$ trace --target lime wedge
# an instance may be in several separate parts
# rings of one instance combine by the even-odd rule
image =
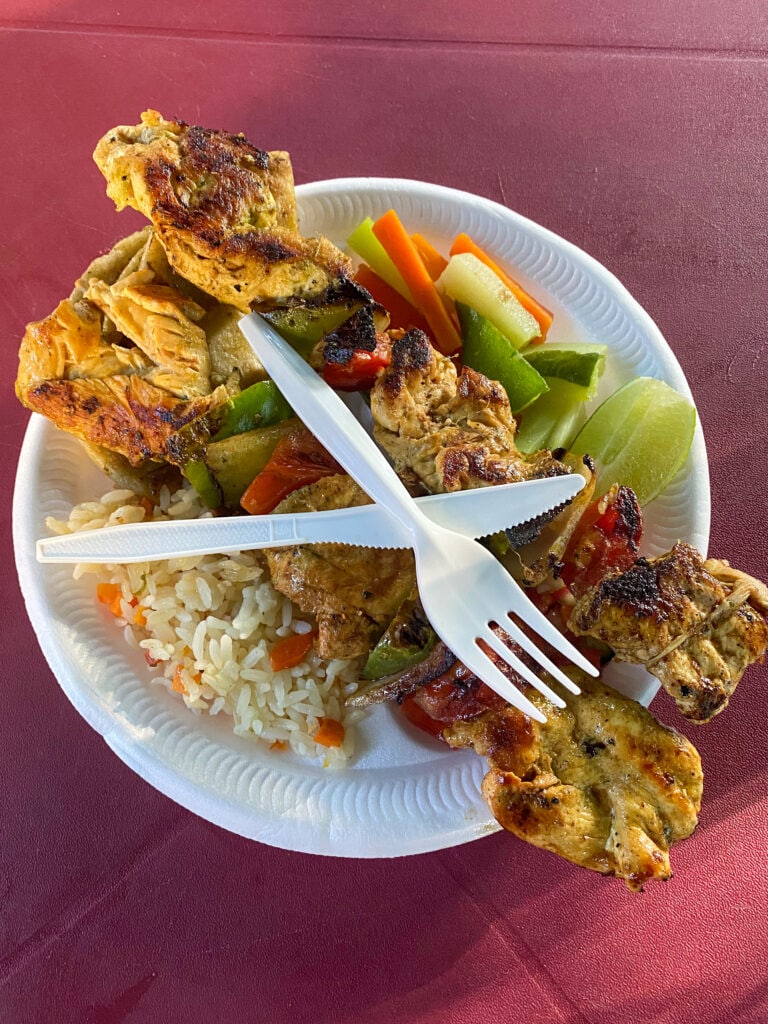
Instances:
[[[559,378],[581,388],[581,397],[584,402],[594,397],[597,391],[598,381],[604,369],[607,346],[587,343],[579,344],[550,343],[527,348],[522,354],[545,378]]]
[[[614,483],[626,485],[634,490],[641,505],[646,505],[661,493],[676,475],[685,460],[692,442],[696,419],[695,409],[690,401],[663,382],[652,378],[642,377],[630,382],[619,389],[598,407],[576,437],[570,450],[577,454],[589,454],[595,459],[598,469],[596,493],[602,494]]]
[[[512,412],[516,413],[525,408],[547,390],[547,385],[543,378],[517,350],[507,337],[498,330],[492,322],[464,303],[456,303],[463,341],[462,357],[464,364],[492,379],[501,383],[508,395]]]

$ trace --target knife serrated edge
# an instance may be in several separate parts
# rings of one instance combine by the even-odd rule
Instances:
[[[341,543],[377,549],[410,547],[409,540],[402,528],[380,507],[372,504],[345,509],[290,514],[135,523],[38,540],[37,557],[40,562],[89,562],[93,564],[137,562],[306,544]],[[562,498],[567,493],[566,503],[583,485],[583,478],[575,474],[445,495],[434,495],[416,499],[427,515],[449,528],[479,538],[549,513],[542,509],[542,499],[545,494]],[[489,521],[489,508],[497,519]],[[531,516],[532,500],[537,510]]]

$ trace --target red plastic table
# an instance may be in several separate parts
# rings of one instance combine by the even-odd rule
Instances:
[[[260,146],[291,150],[297,181],[366,174],[428,179],[498,199],[587,249],[618,276],[658,322],[688,375],[701,415],[710,453],[714,513],[711,552],[765,577],[768,450],[765,234],[767,199],[768,22],[761,0],[654,0],[639,6],[627,0],[495,0],[476,6],[449,1],[321,4],[298,0],[276,5],[230,0],[208,5],[138,1],[115,8],[72,0],[4,0],[0,14],[2,222],[2,443],[3,517],[0,739],[0,1020],[9,1024],[194,1024],[213,1021],[366,1024],[388,1021],[648,1024],[652,1022],[763,1022],[768,1019],[766,670],[754,668],[724,715],[703,729],[682,722],[664,701],[656,711],[693,738],[703,754],[707,788],[700,830],[673,852],[675,878],[633,897],[618,882],[588,874],[502,834],[444,852],[390,861],[346,861],[288,853],[231,836],[171,803],[124,767],[68,704],[39,652],[17,588],[10,539],[10,503],[16,459],[28,416],[11,395],[18,342],[26,322],[49,313],[91,257],[139,221],[127,212],[118,221],[90,155],[96,139],[115,123],[133,123],[147,106],[193,122],[243,131]]]

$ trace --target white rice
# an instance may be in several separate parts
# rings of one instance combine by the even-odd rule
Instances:
[[[344,699],[356,690],[360,659],[323,662],[313,649],[301,665],[274,673],[268,657],[273,644],[287,636],[312,632],[315,623],[272,587],[264,555],[258,551],[223,555],[208,555],[125,565],[76,565],[73,576],[94,575],[97,583],[116,583],[121,589],[121,614],[115,620],[127,644],[143,649],[148,665],[147,681],[177,693],[192,713],[229,714],[235,734],[256,738],[276,750],[289,750],[304,757],[319,757],[327,767],[343,765],[354,751],[354,724],[362,712],[345,709]],[[129,490],[113,490],[97,501],[84,502],[74,507],[67,522],[49,519],[47,525],[54,533],[68,533],[154,519],[184,519],[209,515],[189,485],[171,494],[164,488],[150,516],[140,497]],[[313,740],[323,717],[342,722],[346,734],[340,747],[326,748]]]

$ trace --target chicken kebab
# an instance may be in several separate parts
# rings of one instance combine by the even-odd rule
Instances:
[[[522,454],[516,443],[517,421],[503,385],[437,351],[422,326],[392,327],[387,310],[355,279],[351,260],[326,239],[301,237],[288,153],[259,151],[242,136],[201,128],[148,111],[137,126],[118,126],[101,138],[94,155],[118,209],[132,205],[151,222],[90,264],[71,293],[49,316],[28,326],[21,347],[16,393],[23,404],[81,439],[89,456],[117,483],[147,497],[189,480],[217,514],[313,511],[366,504],[370,500],[321,447],[277,394],[236,326],[242,313],[257,309],[331,381],[367,393],[375,438],[415,497],[578,471],[586,485],[572,504],[492,539],[492,547],[535,602],[600,662],[614,658],[646,666],[691,722],[704,723],[723,710],[746,669],[768,646],[768,589],[760,582],[681,543],[655,559],[641,556],[642,514],[633,492],[618,481],[604,494],[595,494],[595,462],[559,449]],[[521,838],[602,874],[622,877],[631,889],[670,876],[669,847],[695,830],[702,796],[702,765],[693,744],[633,700],[579,673],[582,694],[561,710],[548,705],[498,658],[499,667],[546,712],[546,725],[537,724],[490,692],[434,635],[420,607],[412,553],[326,544],[269,551],[266,557],[273,586],[316,622],[314,644],[323,659],[361,658],[360,687],[348,702],[357,708],[394,700],[408,719],[453,748],[471,748],[489,761],[482,794],[498,823]],[[370,370],[366,381],[350,371],[362,361]]]

